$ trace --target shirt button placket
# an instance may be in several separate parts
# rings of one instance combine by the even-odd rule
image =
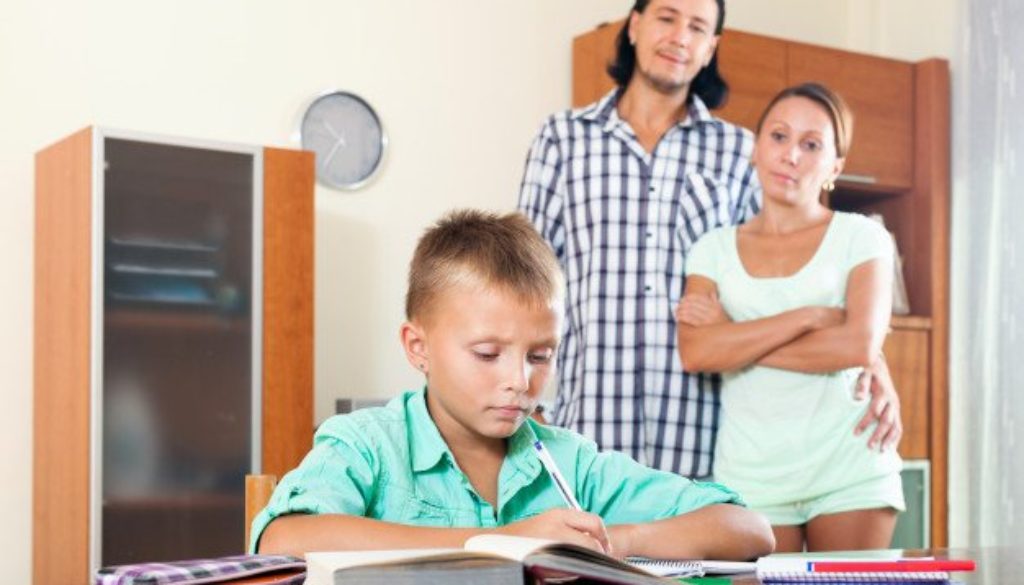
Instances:
[[[655,234],[649,220],[645,232],[645,239],[647,247],[655,244]],[[657,194],[657,187],[652,180],[649,184],[649,196],[650,205],[655,205],[654,201]]]
[[[645,297],[656,294],[657,290],[658,259],[660,254],[656,229],[659,224],[659,216],[661,209],[661,204],[658,194],[658,186],[652,177],[648,187],[649,196],[647,209],[648,209],[644,236],[645,252],[644,280],[643,284]]]

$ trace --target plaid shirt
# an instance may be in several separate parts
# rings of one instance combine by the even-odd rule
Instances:
[[[684,373],[678,356],[673,309],[683,294],[686,252],[701,235],[717,226],[742,223],[759,209],[760,191],[750,160],[753,143],[751,132],[713,117],[700,99],[694,96],[686,119],[667,130],[652,154],[646,152],[616,109],[619,93],[617,89],[584,109],[557,113],[547,120],[529,151],[518,205],[555,250],[567,277],[567,300],[554,421],[594,439],[602,449],[622,450],[644,464],[693,477],[710,475],[719,413],[719,376]]]

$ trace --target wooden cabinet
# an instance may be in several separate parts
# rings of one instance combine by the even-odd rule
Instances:
[[[280,475],[296,465],[310,445],[312,425],[313,243],[313,155],[307,152],[207,143],[88,128],[36,153],[33,578],[37,585],[87,583],[100,565],[238,554],[244,515],[244,476],[260,471]]]
[[[614,82],[607,72],[607,66],[615,56],[615,41],[624,20],[619,22],[602,24],[592,31],[574,38],[572,52],[573,69],[572,67],[572,107],[580,107],[598,99],[614,87]]]
[[[788,85],[786,65],[787,59],[787,42],[776,39],[737,31],[723,31],[718,55],[720,72],[731,88],[726,104],[715,114],[731,122],[754,130],[765,106],[771,98]]]
[[[930,319],[919,317],[893,317],[892,330],[885,343],[884,351],[896,389],[900,397],[902,420],[904,427],[904,433],[899,446],[899,454],[906,459],[928,459],[930,431],[929,426],[929,349],[931,324]]]
[[[913,178],[913,65],[906,62],[799,43],[787,43],[787,86],[818,80],[837,92],[847,101],[854,113],[853,145],[838,183],[885,192],[901,192],[910,189]]]
[[[927,460],[931,476],[930,546],[947,545],[947,498],[949,203],[950,87],[948,62],[936,59],[910,63],[737,31],[726,30],[719,44],[719,66],[731,89],[728,103],[716,113],[724,119],[753,129],[766,103],[783,87],[807,81],[819,81],[836,90],[849,102],[856,118],[851,152],[846,169],[828,203],[838,210],[882,214],[901,251],[912,316],[893,318],[893,331],[884,348],[901,400],[905,435],[899,450],[908,459]],[[575,37],[573,45],[573,106],[579,107],[597,99],[614,86],[604,69],[614,54],[614,39],[623,20]]]

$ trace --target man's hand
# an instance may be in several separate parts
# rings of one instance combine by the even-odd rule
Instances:
[[[499,528],[497,532],[504,534],[546,539],[576,544],[600,552],[611,555],[613,553],[608,531],[599,515],[567,508],[555,508],[528,519],[512,523]]]
[[[683,296],[675,311],[675,317],[678,323],[697,327],[722,323],[732,321],[724,310],[716,296],[701,294],[690,294]]]
[[[855,386],[854,398],[860,400],[867,398],[870,393],[870,403],[866,413],[855,428],[854,434],[859,435],[872,425],[877,424],[867,444],[869,450],[878,447],[880,452],[897,446],[903,432],[900,414],[900,402],[883,356],[879,357],[871,366],[863,371]]]

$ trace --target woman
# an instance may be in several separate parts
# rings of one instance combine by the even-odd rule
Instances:
[[[852,115],[840,97],[821,85],[805,84],[785,89],[772,100],[758,124],[753,160],[763,189],[763,209],[745,225],[715,229],[695,244],[688,259],[685,295],[676,312],[680,353],[685,370],[723,372],[722,402],[723,420],[717,440],[714,478],[739,491],[753,508],[765,514],[773,525],[779,551],[888,548],[898,511],[904,509],[898,455],[892,450],[875,451],[866,446],[867,437],[852,432],[868,404],[853,397],[858,373],[878,358],[888,327],[891,305],[893,247],[887,231],[864,216],[832,211],[820,202],[821,190],[830,191],[843,167],[852,132]]]

